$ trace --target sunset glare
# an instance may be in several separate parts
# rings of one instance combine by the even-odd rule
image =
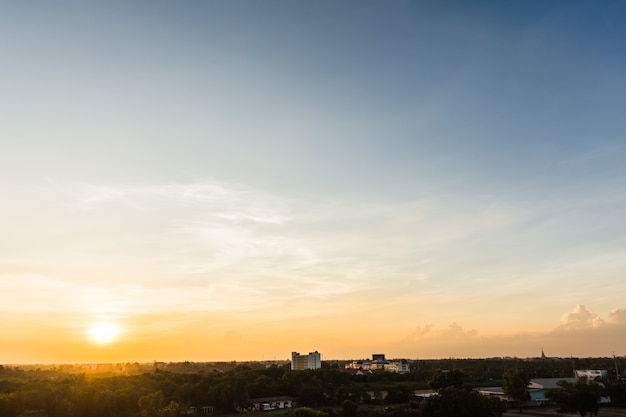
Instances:
[[[107,344],[115,341],[121,332],[121,330],[116,324],[110,323],[102,322],[104,323],[98,323],[94,325],[88,330],[88,334],[91,340],[97,343],[102,344]]]

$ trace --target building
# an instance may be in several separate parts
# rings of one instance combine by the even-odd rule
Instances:
[[[586,378],[589,382],[594,381],[603,386],[600,380],[606,376],[607,370],[574,370],[575,377],[545,378],[534,378],[530,380],[527,388],[530,395],[530,399],[529,404],[541,404],[547,400],[545,394],[547,390],[559,388],[559,382],[564,381],[574,385],[581,378]],[[486,396],[496,397],[504,400],[508,400],[502,387],[482,387],[475,390]],[[610,402],[609,397],[600,397],[600,403],[606,403]]]
[[[294,407],[294,400],[292,397],[284,396],[279,396],[275,397],[270,397],[250,399],[248,401],[248,411],[271,411],[279,409],[288,409]]]
[[[410,371],[410,367],[408,361],[404,360],[400,360],[402,361],[391,361],[384,365],[384,370],[390,372],[398,373],[400,374],[409,373]]]
[[[539,405],[546,400],[545,394],[546,390],[550,389],[559,388],[558,381],[565,381],[571,383],[575,383],[578,379],[574,377],[567,378],[537,378],[531,379],[527,387],[531,399],[528,401],[528,405]],[[501,399],[506,401],[510,400],[504,392],[503,387],[482,387],[474,389],[483,395]]]
[[[575,376],[578,378],[587,378],[587,380],[592,381],[599,381],[605,379],[606,379],[607,374],[607,370],[575,370]]]
[[[315,352],[311,352],[307,355],[302,355],[297,352],[292,352],[291,366],[291,370],[319,369],[321,368],[321,354],[316,351]]]
[[[190,407],[183,407],[178,410],[178,414],[182,416],[196,416],[201,414],[199,413],[198,412],[198,407],[192,406],[188,406]],[[202,415],[206,415],[213,414],[215,410],[214,406],[202,406],[201,409],[201,413]]]
[[[378,371],[383,370],[388,372],[401,373],[406,373],[410,372],[409,362],[407,360],[393,361],[387,361],[384,354],[374,354],[371,361],[354,361],[345,365],[345,369],[359,369],[363,371]]]

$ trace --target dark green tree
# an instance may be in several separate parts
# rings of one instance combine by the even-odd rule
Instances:
[[[505,409],[504,404],[498,399],[486,397],[475,391],[450,386],[445,388],[440,389],[438,393],[427,398],[420,406],[420,410],[422,417],[498,417],[502,415]]]
[[[48,415],[45,410],[26,410],[20,414],[19,417],[48,417]]]
[[[502,384],[504,393],[513,401],[521,407],[522,404],[530,399],[528,387],[530,380],[525,371],[515,368],[510,368],[505,371],[502,378]]]
[[[156,416],[162,408],[164,400],[164,395],[162,391],[157,391],[152,393],[145,395],[139,398],[138,402],[142,417],[149,417]]]
[[[354,417],[357,415],[358,405],[356,402],[349,400],[345,400],[340,404],[341,408],[343,417]]]
[[[581,378],[575,384],[564,380],[558,382],[559,388],[551,389],[546,392],[546,397],[556,403],[559,407],[560,411],[565,412],[578,412],[581,417],[585,417],[588,414],[597,414],[599,407],[600,390],[598,385],[595,381],[587,382],[586,378]]]
[[[384,401],[389,404],[394,404],[407,403],[411,395],[412,391],[406,387],[397,385],[392,385],[387,388],[387,396]]]
[[[180,404],[174,401],[170,401],[170,403],[165,407],[160,410],[159,411],[158,417],[177,417],[180,406]]]
[[[328,415],[324,412],[307,407],[300,407],[289,411],[287,414],[288,417],[328,417]]]
[[[611,403],[615,405],[622,404],[626,403],[626,383],[623,381],[611,381],[606,384],[606,394],[611,398]]]
[[[451,371],[447,370],[437,369],[433,375],[428,383],[430,387],[436,391],[439,391],[440,389],[448,387],[463,388],[464,384],[464,374],[459,370],[453,370]]]
[[[326,401],[325,391],[321,385],[312,385],[303,387],[298,391],[297,398],[297,403],[307,407],[319,407],[325,405]]]

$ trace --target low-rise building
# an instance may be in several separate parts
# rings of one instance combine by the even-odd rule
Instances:
[[[367,360],[354,361],[345,365],[345,368],[350,369],[359,369],[363,371],[374,371],[383,370],[388,372],[401,373],[406,373],[410,372],[410,365],[407,360],[391,361],[386,360],[384,354],[374,354],[371,361]]]
[[[284,396],[278,396],[276,397],[269,397],[249,399],[248,402],[248,409],[251,411],[270,411],[280,409],[288,409],[294,407],[294,400],[292,397]]]

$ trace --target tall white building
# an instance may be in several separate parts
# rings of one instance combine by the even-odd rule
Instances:
[[[292,352],[291,366],[291,370],[317,369],[321,368],[321,354],[316,351],[315,352],[311,352],[307,355],[302,355],[297,352]]]

